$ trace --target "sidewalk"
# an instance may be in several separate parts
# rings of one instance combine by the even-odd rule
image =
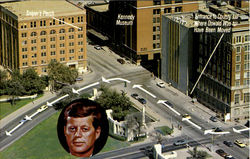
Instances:
[[[55,92],[53,95],[51,92],[45,92],[44,95],[36,100],[34,100],[34,102],[29,103],[13,112],[7,116],[0,120],[0,129],[4,128],[8,123],[13,121],[16,117],[16,116],[20,116],[19,115],[24,113],[34,108],[38,105],[43,103],[49,99],[54,97],[56,96]]]

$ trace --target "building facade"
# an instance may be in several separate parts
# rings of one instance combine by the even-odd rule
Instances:
[[[38,1],[23,1],[21,2],[5,3],[0,5],[0,27],[1,31],[0,36],[1,40],[0,47],[0,64],[9,69],[19,69],[22,73],[26,69],[32,67],[40,74],[47,74],[47,67],[51,60],[57,61],[78,69],[80,73],[84,71],[87,65],[86,46],[86,12],[70,3],[65,1],[49,1],[45,3],[42,3]]]
[[[217,31],[208,33],[195,31],[197,20],[194,19],[194,16],[182,14],[164,17],[163,19],[164,23],[162,29],[166,30],[162,36],[163,40],[162,63],[162,74],[163,80],[174,83],[172,85],[185,93],[196,97],[199,101],[213,110],[220,116],[227,120],[232,120],[249,119],[249,113],[250,96],[249,81],[250,77],[249,74],[250,70],[249,65],[249,49],[250,45],[249,40],[249,17],[248,12],[228,5],[224,6],[210,5],[209,8],[202,9],[201,8],[197,14],[204,15],[212,15],[212,13],[216,15],[237,15],[237,19],[233,25],[229,27],[231,31],[224,34]],[[190,94],[193,87],[215,48],[216,49],[212,57],[194,90],[194,93]],[[223,20],[215,20],[213,22],[219,22]],[[221,41],[218,40],[224,35]],[[181,42],[183,38],[185,42]],[[189,48],[193,48],[192,52]],[[175,35],[175,38],[170,37]]]

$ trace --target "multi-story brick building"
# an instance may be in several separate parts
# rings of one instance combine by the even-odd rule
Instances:
[[[223,6],[211,5],[208,8],[202,9],[196,14],[205,15],[223,15],[226,17],[238,17],[234,20],[234,24],[227,27],[232,31],[224,34],[217,30],[212,32],[200,32],[194,31],[197,23],[192,13],[190,14],[176,14],[164,17],[163,18],[163,27],[164,33],[162,36],[163,40],[162,63],[162,76],[164,81],[171,82],[173,86],[188,94],[191,92],[193,87],[217,44],[219,44],[198,83],[193,94],[199,101],[227,119],[236,120],[249,118],[250,91],[249,87],[250,75],[250,53],[249,16],[247,11],[228,5]],[[225,20],[211,19],[209,23],[218,22],[218,28],[222,26],[220,22]],[[220,42],[219,40],[223,34],[223,38]],[[204,21],[208,23],[208,19]]]
[[[41,3],[41,1],[24,1],[20,2],[4,3],[0,5],[0,60],[0,64],[10,69],[18,69],[22,72],[31,67],[35,68],[39,74],[47,74],[47,67],[51,60],[55,60],[71,67],[75,67],[81,72],[85,70],[87,65],[86,48],[86,14],[85,10],[81,9],[66,1],[46,1],[46,3]]]
[[[102,21],[108,18],[97,18],[99,10],[93,6],[86,6],[88,26],[109,36],[114,45],[121,54],[129,59],[133,60],[135,63],[139,63],[155,73],[156,74],[160,74],[159,70],[161,55],[161,15],[165,14],[169,14],[179,12],[189,12],[198,10],[199,1],[183,0],[147,0],[139,1],[110,1],[109,4],[103,4],[103,6],[108,5],[108,9],[104,15],[112,20],[108,22],[104,22]],[[107,24],[108,28],[108,31],[103,31],[102,24]],[[120,24],[119,20],[124,22]]]

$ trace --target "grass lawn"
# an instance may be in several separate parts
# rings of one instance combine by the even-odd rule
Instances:
[[[52,116],[38,125],[25,135],[6,149],[4,151],[0,152],[0,158],[3,159],[38,159],[65,159],[78,158],[73,156],[72,156],[67,153],[60,144],[58,139],[57,136],[57,128],[56,130],[58,115],[59,117],[59,112],[58,112]],[[118,141],[110,137],[109,137],[107,142],[105,146],[102,151],[102,152],[116,149],[124,147],[129,145],[129,143],[125,142]]]
[[[38,97],[34,99],[25,99],[16,101],[16,104],[15,105],[11,105],[10,102],[0,102],[0,119],[2,119],[6,116],[10,114],[23,106],[33,101],[33,100],[37,100],[35,99],[42,97],[42,95],[38,95]]]
[[[162,127],[157,127],[156,130],[157,131],[161,133],[161,134],[165,136],[165,135],[169,135],[173,133],[173,130],[167,126],[160,126]]]

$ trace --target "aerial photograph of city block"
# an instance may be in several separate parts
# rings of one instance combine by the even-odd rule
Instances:
[[[104,159],[249,159],[249,149],[250,71],[250,25],[249,0],[0,0],[0,159],[70,159],[81,158]]]

